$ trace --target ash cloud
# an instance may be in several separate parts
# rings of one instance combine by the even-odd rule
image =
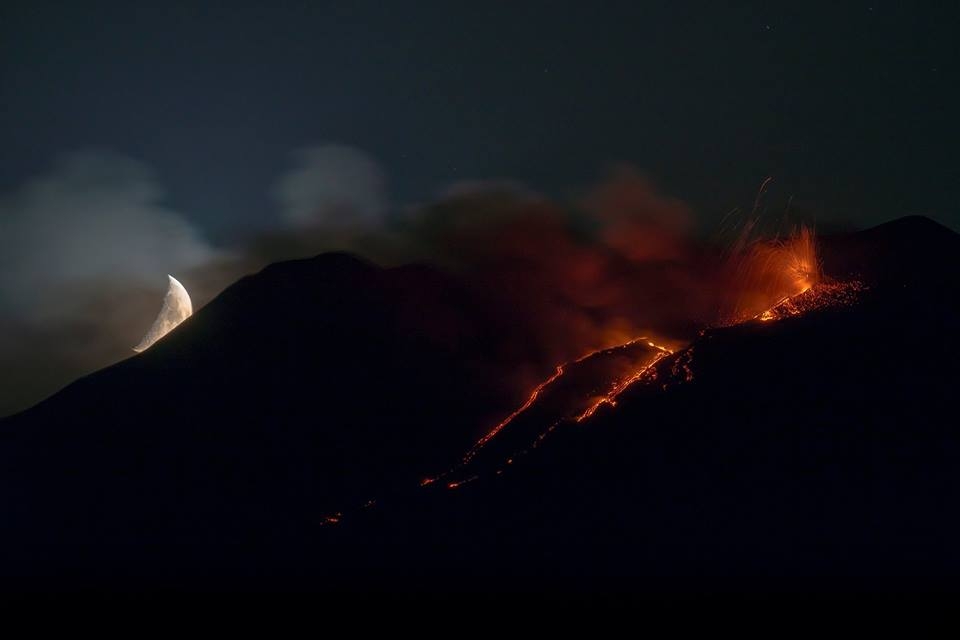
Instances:
[[[407,259],[427,260],[460,274],[508,310],[539,356],[531,365],[531,377],[590,350],[611,346],[647,333],[667,342],[685,340],[718,313],[716,251],[694,239],[692,211],[681,201],[660,193],[649,179],[633,167],[614,167],[606,178],[570,203],[559,203],[511,183],[472,183],[447,190],[437,201],[410,212],[399,222],[401,243],[406,243]]]
[[[334,250],[353,252],[386,266],[418,262],[433,265],[462,279],[499,317],[506,330],[502,343],[516,346],[515,367],[501,375],[512,378],[517,389],[528,389],[558,364],[595,349],[616,345],[644,334],[657,337],[662,344],[681,344],[716,316],[721,303],[717,295],[719,252],[695,239],[695,221],[691,209],[679,199],[663,194],[639,169],[617,165],[597,184],[565,202],[552,199],[514,180],[474,180],[455,183],[443,189],[433,200],[405,207],[368,224],[347,226],[318,219],[314,223],[253,237],[243,253],[258,264]]]

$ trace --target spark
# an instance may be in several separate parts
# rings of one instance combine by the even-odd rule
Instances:
[[[459,481],[452,481],[447,484],[447,488],[451,490],[456,489],[470,482],[476,481],[479,477],[478,475],[474,475]]]
[[[749,229],[738,242],[737,256],[733,261],[737,284],[740,289],[739,299],[732,315],[725,324],[730,325],[753,319],[767,310],[777,306],[787,299],[802,294],[823,280],[814,234],[810,228],[802,227],[785,239],[769,241],[748,241]]]
[[[769,184],[773,180],[772,176],[768,176],[761,184],[755,199],[753,210],[751,215],[755,216],[759,207],[761,199],[765,192]]]
[[[335,513],[324,516],[321,521],[321,526],[339,524],[343,516],[342,512],[335,512]]]

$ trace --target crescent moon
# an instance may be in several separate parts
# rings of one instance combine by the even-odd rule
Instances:
[[[132,349],[137,352],[144,351],[191,315],[193,311],[191,299],[183,285],[168,274],[169,284],[168,290],[164,298],[162,307],[156,319],[150,329],[140,342]]]

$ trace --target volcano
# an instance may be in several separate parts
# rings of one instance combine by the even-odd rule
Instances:
[[[322,588],[382,586],[448,588],[578,585],[695,589],[706,583],[763,588],[771,582],[874,586],[905,577],[933,583],[959,572],[960,441],[955,415],[960,236],[924,218],[905,218],[867,231],[818,239],[825,280],[744,321],[706,328],[687,345],[664,347],[646,336],[542,372],[542,383],[521,396],[501,383],[502,373],[525,363],[523,334],[469,285],[424,266],[383,269],[340,253],[274,265],[237,283],[146,352],[75,383],[32,409],[0,422],[0,533],[7,576],[122,582],[264,580]]]

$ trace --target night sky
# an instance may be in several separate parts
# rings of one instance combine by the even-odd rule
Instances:
[[[46,169],[57,153],[90,147],[124,153],[155,168],[170,204],[215,240],[243,229],[269,227],[274,211],[269,188],[292,165],[291,152],[308,145],[332,142],[361,148],[383,166],[393,206],[427,199],[453,181],[509,177],[551,194],[564,194],[595,178],[610,163],[628,162],[645,170],[665,191],[689,201],[706,223],[737,206],[749,205],[763,177],[773,176],[775,192],[819,220],[867,225],[909,213],[926,213],[955,228],[960,226],[956,119],[960,106],[955,32],[959,10],[890,2],[800,3],[657,3],[645,2],[453,3],[189,3],[45,3],[5,2],[0,21],[0,146],[0,186],[5,192]]]
[[[923,214],[960,230],[959,86],[956,36],[960,8],[887,2],[797,3],[551,2],[132,3],[122,2],[51,3],[11,1],[0,9],[0,357],[12,375],[0,380],[0,415],[29,405],[77,376],[128,356],[156,313],[168,273],[178,275],[199,307],[239,276],[270,261],[339,246],[330,239],[346,229],[383,230],[416,208],[454,194],[496,184],[564,204],[578,203],[617,166],[641,189],[625,200],[679,218],[685,234],[714,235],[731,210],[750,215],[761,184],[770,177],[759,211],[815,223],[823,231],[864,227],[909,214]],[[270,234],[285,236],[265,254],[249,255]]]

